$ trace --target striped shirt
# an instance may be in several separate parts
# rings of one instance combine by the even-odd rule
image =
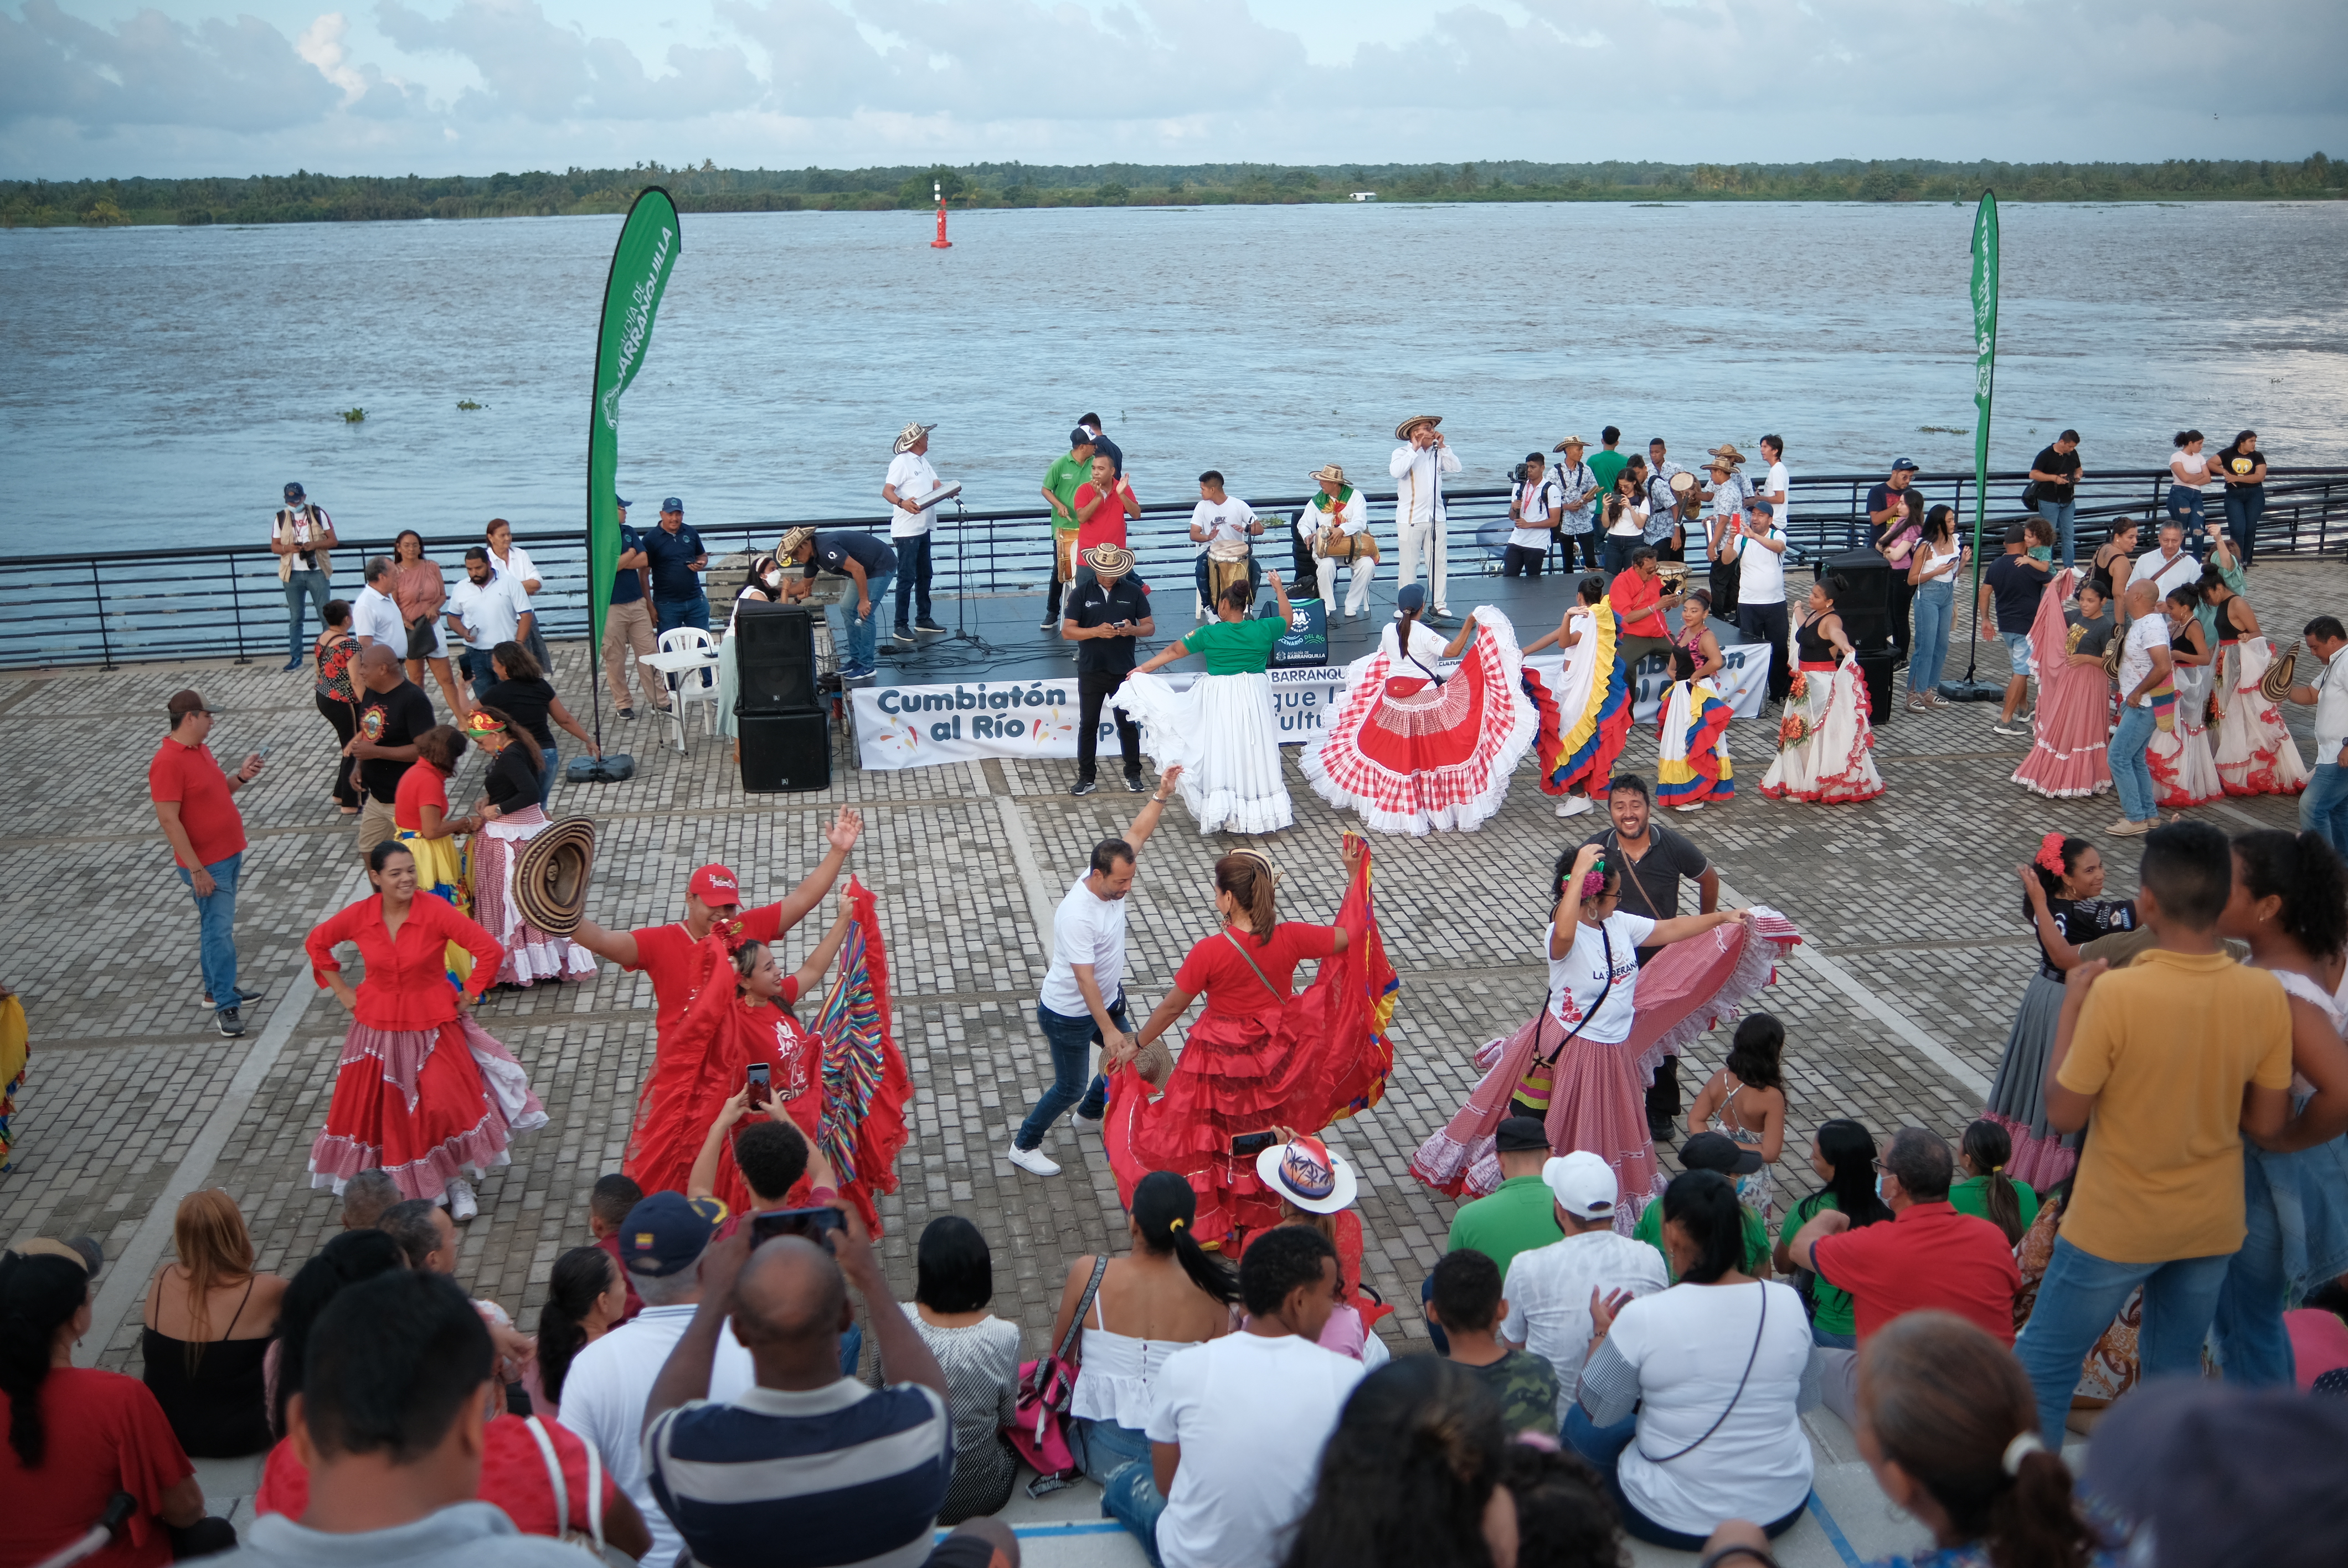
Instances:
[[[901,1384],[880,1390],[846,1378],[821,1389],[798,1392],[755,1387],[726,1404],[695,1401],[663,1414],[644,1435],[644,1460],[655,1500],[677,1527],[695,1562],[719,1568],[755,1563],[767,1568],[915,1568],[931,1553],[931,1533],[953,1471],[952,1429],[945,1400],[926,1387]]]

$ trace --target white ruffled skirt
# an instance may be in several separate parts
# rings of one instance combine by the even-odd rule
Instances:
[[[1199,676],[1187,691],[1178,691],[1159,674],[1137,671],[1117,691],[1112,705],[1141,726],[1144,748],[1159,768],[1183,767],[1177,789],[1202,833],[1267,834],[1292,825],[1292,807],[1283,777],[1268,677],[1264,672]]]

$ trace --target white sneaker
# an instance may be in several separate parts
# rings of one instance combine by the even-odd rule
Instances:
[[[1556,815],[1560,818],[1570,818],[1588,814],[1594,809],[1591,800],[1587,795],[1571,795],[1556,806]]]
[[[448,1183],[447,1192],[450,1217],[453,1222],[460,1224],[469,1222],[477,1217],[479,1211],[478,1203],[473,1190],[468,1182],[458,1179]]]
[[[1692,813],[1704,809],[1705,803],[1701,802],[1675,805],[1673,809],[1682,813]]]
[[[1041,1152],[1040,1148],[1033,1150],[1021,1149],[1015,1143],[1005,1152],[1005,1157],[1011,1163],[1030,1173],[1042,1177],[1056,1176],[1061,1173],[1061,1166]]]

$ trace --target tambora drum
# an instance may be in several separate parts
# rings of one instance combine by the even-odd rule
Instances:
[[[1249,580],[1250,544],[1243,540],[1218,539],[1208,546],[1208,583],[1211,600],[1219,601],[1225,589],[1235,582],[1245,587]]]

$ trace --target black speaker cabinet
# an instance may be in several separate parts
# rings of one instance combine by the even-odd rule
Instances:
[[[753,601],[741,604],[734,630],[738,676],[736,714],[740,715],[803,712],[818,707],[812,613],[804,605],[763,604]]]
[[[742,786],[746,793],[800,792],[826,789],[831,782],[831,746],[827,714],[820,710],[783,713],[743,712],[737,719]]]
[[[1843,622],[1844,633],[1856,651],[1886,645],[1891,641],[1890,596],[1892,567],[1878,551],[1869,548],[1847,552],[1822,562],[1818,569],[1820,579],[1838,576],[1843,579],[1844,590],[1834,605]]]
[[[1897,650],[1890,647],[1856,651],[1855,659],[1869,692],[1872,724],[1879,726],[1890,721],[1895,712],[1893,705],[1894,675],[1898,661]],[[746,746],[746,770],[747,753]]]

